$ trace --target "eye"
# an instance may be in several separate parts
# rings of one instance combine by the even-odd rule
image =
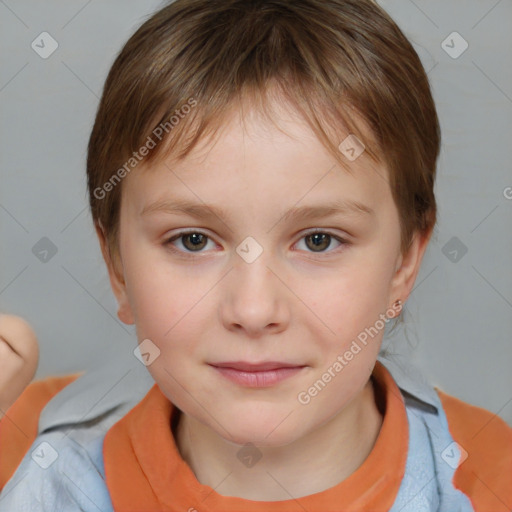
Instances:
[[[206,246],[209,239],[208,235],[200,231],[193,230],[183,231],[178,233],[164,242],[164,246],[169,246],[174,251],[184,253],[201,253]],[[308,252],[318,253],[333,252],[336,250],[326,251],[332,244],[333,239],[339,244],[338,248],[344,245],[348,245],[348,242],[342,238],[329,232],[318,229],[305,234],[299,241],[305,240]],[[184,249],[178,249],[174,243],[179,241]]]
[[[184,231],[180,232],[163,243],[166,246],[172,246],[172,250],[178,250],[178,252],[200,252],[206,245],[207,241],[209,237],[206,234],[196,230],[192,231]],[[181,241],[182,245],[187,250],[183,251],[176,249],[172,244],[176,241]]]
[[[339,243],[338,248],[349,243],[340,237],[329,232],[318,229],[305,234],[300,240],[305,240],[305,244],[307,248],[311,249],[311,252],[316,253],[335,252],[335,250],[327,251],[324,250],[332,245],[332,241],[334,240]]]

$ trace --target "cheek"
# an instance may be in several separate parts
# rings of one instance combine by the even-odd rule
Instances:
[[[152,258],[145,254],[132,253],[131,258],[127,258],[125,265],[128,297],[134,316],[138,341],[150,339],[160,350],[163,357],[159,359],[159,364],[164,363],[168,366],[188,355],[196,354],[201,340],[205,333],[202,327],[204,320],[204,307],[206,303],[202,301],[211,286],[209,280],[188,277],[178,270],[173,271],[170,265],[158,258]]]
[[[337,272],[335,278],[331,278],[318,286],[310,286],[306,302],[320,320],[319,329],[325,334],[318,337],[333,349],[340,348],[348,344],[366,328],[372,326],[389,307],[388,300],[390,277],[389,270],[383,261],[370,258],[366,261],[362,258],[358,258],[358,262],[347,266]],[[303,295],[307,290],[302,290]]]
[[[140,248],[132,247],[129,243],[123,259],[127,289],[127,295],[134,317],[139,341],[145,338],[154,339],[162,339],[166,333],[176,321],[176,317],[179,313],[182,296],[179,280],[169,272],[169,268],[152,256],[150,251],[144,251]],[[180,293],[175,292],[180,289]]]

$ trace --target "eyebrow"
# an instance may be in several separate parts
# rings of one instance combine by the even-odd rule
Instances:
[[[324,218],[337,215],[375,215],[375,211],[370,207],[357,201],[351,201],[342,200],[340,201],[330,202],[315,206],[309,205],[291,207],[279,219],[285,222],[292,220],[311,220]],[[213,215],[224,221],[228,216],[227,210],[219,206],[202,203],[197,203],[182,199],[175,199],[171,200],[163,200],[157,201],[146,206],[139,215],[144,216],[157,212],[162,212],[170,214],[185,214],[201,220],[209,218]]]

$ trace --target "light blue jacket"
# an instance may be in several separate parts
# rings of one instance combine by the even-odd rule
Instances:
[[[108,429],[140,401],[153,386],[154,381],[145,367],[129,352],[115,363],[103,366],[85,374],[67,386],[50,401],[40,415],[38,436],[0,495],[0,512],[99,512],[114,512],[105,480],[102,449],[104,437]],[[449,432],[446,417],[437,393],[408,362],[400,364],[399,359],[380,356],[379,360],[388,368],[404,397],[409,425],[409,447],[405,474],[391,512],[474,512],[469,498],[451,484],[460,453]]]

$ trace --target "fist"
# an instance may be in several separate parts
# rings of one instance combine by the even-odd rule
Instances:
[[[39,352],[37,338],[31,326],[23,319],[14,315],[0,314],[0,420],[6,411],[15,401],[32,379],[37,368],[39,357]]]

